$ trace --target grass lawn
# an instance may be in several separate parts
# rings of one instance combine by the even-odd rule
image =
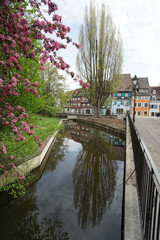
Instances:
[[[33,154],[36,152],[39,146],[35,141],[33,138],[33,135],[29,136],[25,133],[23,135],[26,139],[26,141],[25,142],[19,141],[18,142],[14,140],[16,138],[15,137],[12,133],[8,132],[10,133],[4,133],[2,139],[1,137],[1,142],[6,145],[6,150],[7,148],[8,154],[6,154],[10,156],[12,155],[16,158],[20,157],[24,158]],[[59,128],[58,124],[60,120],[56,118],[46,117],[45,117],[38,115],[32,115],[30,118],[29,123],[33,123],[36,127],[38,124],[39,128],[33,129],[36,136],[37,134],[42,141],[43,142],[46,138],[46,137],[52,134]]]

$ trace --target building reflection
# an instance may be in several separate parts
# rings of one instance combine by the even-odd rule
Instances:
[[[78,223],[81,228],[85,229],[89,226],[93,227],[100,224],[103,218],[103,214],[108,210],[112,202],[114,195],[116,185],[116,181],[117,163],[112,159],[116,159],[115,153],[113,150],[113,146],[106,139],[99,130],[90,128],[83,126],[78,125],[70,130],[70,134],[74,137],[74,140],[81,141],[83,148],[79,153],[77,157],[75,167],[72,174],[73,178],[74,190],[74,202],[77,213]],[[79,131],[79,134],[76,133]]]
[[[108,132],[102,131],[98,131],[101,139],[103,139],[106,143],[110,144],[110,150],[113,154],[112,155],[113,159],[111,160],[115,160],[124,161],[124,153],[125,139],[123,139],[117,136],[115,136]],[[69,126],[68,127],[69,132],[66,135],[66,137],[78,142],[82,144],[82,146],[89,142],[93,135],[95,130],[95,128],[90,127],[87,125],[76,123],[78,124],[76,124]],[[121,147],[123,148],[120,148]]]

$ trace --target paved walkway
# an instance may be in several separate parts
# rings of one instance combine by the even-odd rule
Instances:
[[[153,160],[159,171],[160,173],[160,117],[136,117],[135,124],[138,131],[145,144],[148,149]]]

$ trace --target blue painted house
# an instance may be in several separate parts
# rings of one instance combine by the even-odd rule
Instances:
[[[132,86],[132,82],[131,75],[129,74],[122,74],[122,85],[118,90],[117,92],[113,94],[113,99],[111,105],[111,115],[120,115],[125,116],[125,115],[127,111],[131,111],[131,104]]]

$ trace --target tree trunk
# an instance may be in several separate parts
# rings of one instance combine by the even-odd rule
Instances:
[[[100,100],[98,100],[98,102],[96,106],[93,106],[93,116],[96,117],[100,118],[101,116],[100,111],[101,113]]]

